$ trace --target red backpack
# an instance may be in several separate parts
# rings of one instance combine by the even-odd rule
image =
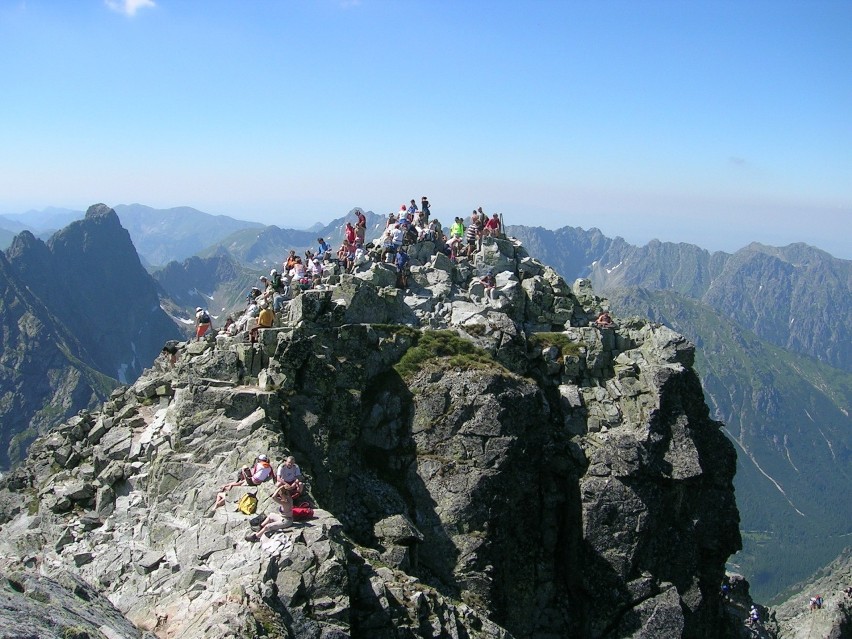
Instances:
[[[308,520],[314,518],[314,511],[309,502],[303,502],[292,508],[292,516],[295,521],[299,521]]]

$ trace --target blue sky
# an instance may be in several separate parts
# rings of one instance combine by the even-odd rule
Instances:
[[[152,0],[0,0],[0,215],[53,206],[82,209],[97,201],[113,205],[138,202],[159,208],[183,206],[301,229],[342,215],[356,205],[385,214],[413,197],[429,196],[440,219],[463,215],[478,206],[503,213],[508,224],[593,227],[640,244],[652,239],[693,242],[711,249],[735,250],[753,240],[776,245],[802,240],[849,259],[852,253],[852,2],[673,2],[508,2]]]

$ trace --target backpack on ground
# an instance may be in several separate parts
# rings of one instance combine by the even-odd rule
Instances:
[[[251,515],[256,512],[258,504],[258,500],[255,493],[245,493],[240,499],[237,504],[237,510],[247,515]]]
[[[303,502],[292,508],[292,516],[295,521],[300,521],[312,519],[314,516],[314,511],[309,502]]]

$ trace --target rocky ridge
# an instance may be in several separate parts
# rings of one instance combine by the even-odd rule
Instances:
[[[100,410],[81,413],[32,445],[28,460],[0,481],[0,568],[19,593],[36,574],[60,583],[71,575],[83,579],[142,631],[161,637],[737,637],[719,594],[726,558],[741,546],[732,484],[735,450],[710,418],[693,365],[694,347],[672,330],[637,318],[621,320],[617,329],[596,329],[588,323],[606,305],[583,279],[570,286],[514,241],[487,239],[473,261],[455,265],[424,242],[412,250],[411,290],[394,289],[392,267],[376,263],[292,300],[279,327],[263,331],[257,343],[224,336],[184,345],[175,367],[160,359],[133,384],[116,390]],[[243,540],[248,518],[232,510],[241,488],[231,492],[229,506],[205,517],[220,484],[261,451],[276,460],[293,453],[308,477],[317,518],[255,544]],[[493,268],[501,295],[490,301],[475,275]],[[116,623],[98,631],[104,636],[134,636]],[[271,487],[260,488],[261,509],[268,509]]]

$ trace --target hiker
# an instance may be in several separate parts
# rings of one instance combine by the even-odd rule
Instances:
[[[168,340],[164,345],[161,351],[162,355],[166,358],[172,367],[174,367],[176,360],[177,354],[179,351],[179,342],[176,340]]]
[[[462,243],[465,235],[465,227],[462,218],[456,216],[453,223],[450,228],[450,238],[447,244],[451,252],[451,258],[455,258],[459,253],[459,247]]]
[[[226,484],[221,487],[220,491],[224,493],[234,487],[243,485],[248,486],[256,486],[261,484],[270,478],[272,473],[272,467],[266,455],[262,454],[257,456],[252,467],[245,466],[240,470],[237,476],[237,480]]]
[[[392,262],[395,256],[395,247],[393,237],[394,226],[387,226],[379,240],[381,247],[381,251],[380,258],[382,262]]]
[[[356,248],[364,247],[367,222],[364,213],[360,209],[356,211],[357,221],[355,227],[355,243]]]
[[[470,224],[466,230],[464,235],[467,246],[467,250],[466,254],[469,258],[477,249],[480,237],[480,229],[477,217],[473,217]]]
[[[756,606],[752,604],[750,609],[749,616],[746,622],[750,625],[757,625],[760,621],[760,615],[759,611]]]
[[[402,246],[397,253],[395,261],[398,273],[397,278],[397,288],[404,289],[408,289],[408,278],[410,273],[409,258],[406,247]]]
[[[293,516],[293,501],[292,490],[283,485],[278,485],[278,486],[272,495],[272,500],[279,505],[278,511],[282,516],[289,518],[292,522]]]
[[[611,316],[608,311],[604,311],[592,322],[599,328],[614,328],[615,324]]]
[[[257,329],[264,328],[270,328],[273,326],[275,317],[272,309],[267,301],[263,301],[260,305],[261,309],[258,316]]]
[[[236,334],[237,330],[237,325],[234,319],[233,315],[229,314],[226,319],[225,323],[223,327],[220,331],[221,334],[226,335],[232,336]]]
[[[350,272],[354,264],[354,260],[356,249],[356,247],[345,238],[342,245],[337,254],[338,263],[341,267],[343,271],[347,273]]]
[[[349,241],[353,245],[356,243],[357,237],[355,228],[351,222],[346,222],[344,234],[345,239]]]
[[[200,341],[203,336],[212,328],[212,323],[211,318],[208,312],[200,307],[196,307],[195,321],[196,337],[196,341]]]
[[[257,542],[265,535],[269,535],[291,527],[293,523],[292,513],[292,509],[289,517],[280,513],[270,513],[260,524],[258,531],[246,534],[245,539],[251,542]]]
[[[287,258],[283,264],[283,269],[284,273],[289,273],[292,269],[295,264],[296,258],[296,254],[295,250],[290,249],[289,253]]]
[[[299,497],[304,489],[304,484],[301,479],[302,473],[293,456],[288,456],[282,464],[278,468],[275,475],[278,487],[286,488],[289,492],[290,497],[295,498]]]
[[[497,297],[496,280],[494,276],[493,269],[489,269],[486,274],[481,277],[480,280],[483,285],[485,296],[495,301]]]
[[[331,254],[331,248],[329,244],[321,237],[317,238],[318,248],[316,255],[320,260],[328,260]]]
[[[422,212],[425,217],[426,221],[428,222],[430,214],[430,204],[426,195],[421,198],[421,208]]]
[[[269,286],[273,293],[272,297],[273,301],[273,312],[279,312],[283,310],[286,299],[289,294],[289,284],[283,275],[279,273],[276,269],[272,269],[270,273]]]
[[[501,226],[499,217],[499,213],[494,213],[491,218],[488,219],[483,230],[483,235],[487,237],[499,237],[501,230]]]

